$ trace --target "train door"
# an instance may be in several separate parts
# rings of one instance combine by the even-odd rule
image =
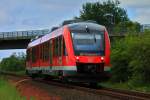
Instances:
[[[63,39],[62,35],[58,37],[58,51],[57,49],[58,53],[58,61],[60,69],[59,68],[58,75],[61,79],[62,78],[64,69],[63,68]]]
[[[63,45],[62,36],[60,36],[58,37],[53,40],[54,41],[53,45],[54,43],[54,51],[53,49],[54,55],[53,56],[55,61],[54,62],[55,66],[59,66],[62,65],[62,55],[63,51],[62,53],[63,49],[62,51],[63,47],[62,49]]]
[[[55,60],[54,64],[57,66],[62,66],[62,36],[60,36],[55,39],[54,40],[54,59],[55,57],[54,61]]]

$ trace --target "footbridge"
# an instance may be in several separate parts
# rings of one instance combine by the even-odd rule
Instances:
[[[6,49],[26,49],[26,48],[28,44],[31,40],[32,39],[36,37],[37,36],[47,34],[49,30],[47,29],[43,29],[45,30],[36,30],[22,31],[6,32],[0,32],[0,48],[1,50]]]

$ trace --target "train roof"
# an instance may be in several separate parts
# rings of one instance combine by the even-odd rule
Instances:
[[[68,24],[70,30],[72,31],[76,30],[74,31],[82,30],[86,30],[86,28],[88,28],[93,31],[104,31],[105,29],[106,28],[102,25],[96,24],[97,23],[85,22],[77,22],[79,23]]]
[[[62,27],[58,29],[43,36],[33,41],[32,41],[29,43],[27,48],[33,47],[40,44],[45,42],[51,39],[52,38],[54,38],[62,34],[63,27]],[[55,33],[57,34],[54,34]]]
[[[69,27],[70,31],[73,31],[71,32],[75,31],[86,30],[86,28],[87,28],[92,31],[94,30],[95,31],[104,31],[105,29],[105,27],[101,25],[95,23],[87,22],[76,22],[78,23],[73,23],[66,25]],[[51,39],[52,38],[54,38],[62,34],[63,28],[64,27],[61,27],[57,29],[39,38],[29,43],[28,47],[26,48],[28,48],[38,45],[47,41]]]

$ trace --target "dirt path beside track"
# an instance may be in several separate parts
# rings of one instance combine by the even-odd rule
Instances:
[[[48,93],[48,92],[41,88],[36,86],[37,85],[34,85],[32,80],[30,79],[19,79],[15,77],[10,77],[9,75],[8,79],[10,83],[17,87],[17,90],[20,92],[21,96],[25,97],[26,99],[27,100],[32,100],[30,99],[37,100],[61,100],[61,97]]]

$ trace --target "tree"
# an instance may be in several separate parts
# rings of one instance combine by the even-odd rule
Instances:
[[[117,24],[122,21],[124,20],[125,21],[129,21],[129,19],[127,15],[126,10],[123,8],[119,7],[120,2],[118,0],[114,1],[108,0],[109,1],[99,2],[91,3],[87,3],[82,6],[82,11],[81,9],[79,18],[85,20],[94,20],[98,23],[103,25],[108,26],[111,24]]]
[[[119,7],[120,3],[118,0],[115,1],[109,0],[107,1],[101,2],[89,3],[83,4],[82,9],[80,12],[80,16],[79,17],[75,17],[75,19],[88,20],[93,20],[97,22],[98,24],[105,25],[107,28],[109,32],[113,32],[114,33],[118,32],[118,33],[130,31],[134,32],[133,31],[137,32],[138,31],[139,33],[140,29],[140,25],[139,23],[130,21],[129,17],[128,19],[127,11],[123,8]]]
[[[135,33],[139,33],[141,28],[141,27],[140,23],[136,22],[128,21],[124,22],[122,22],[118,23],[115,27],[114,25],[114,32],[117,34],[129,33],[133,33],[131,34]]]
[[[13,54],[9,57],[7,58],[3,58],[0,64],[0,68],[1,70],[10,71],[18,71],[26,69],[25,68],[25,58],[26,60],[25,55],[24,53],[20,53],[19,55],[15,55],[17,54],[15,53]]]

